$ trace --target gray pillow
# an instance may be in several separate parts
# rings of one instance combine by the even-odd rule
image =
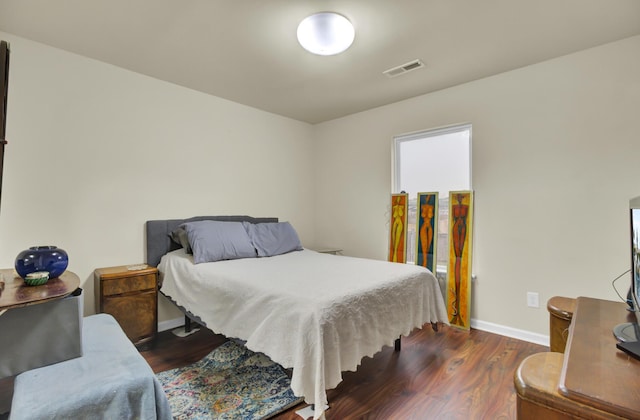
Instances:
[[[169,234],[170,238],[177,244],[184,248],[187,254],[192,254],[192,250],[189,242],[187,232],[183,226],[180,226]]]
[[[179,225],[184,228],[187,234],[189,242],[193,252],[194,264],[244,258],[256,258],[256,251],[252,244],[246,231],[241,222],[226,222],[206,220],[186,223]]]
[[[255,224],[243,222],[251,241],[257,252],[259,257],[265,257],[278,255],[294,251],[303,249],[296,231],[289,222],[269,223],[259,223]]]

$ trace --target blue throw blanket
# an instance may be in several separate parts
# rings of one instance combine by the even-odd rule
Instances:
[[[10,419],[20,420],[33,419],[145,419],[151,420],[172,418],[168,402],[161,385],[148,364],[129,340],[113,317],[104,313],[84,318],[82,332],[83,353],[81,357],[25,372],[16,377]]]

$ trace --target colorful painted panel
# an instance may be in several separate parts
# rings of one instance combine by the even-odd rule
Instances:
[[[437,225],[438,211],[438,192],[430,193],[418,193],[416,215],[417,215],[416,226],[416,254],[415,258],[416,264],[425,267],[435,274],[436,266]]]
[[[408,195],[404,193],[391,195],[391,212],[390,229],[389,254],[388,261],[395,262],[406,263],[406,236],[408,207]]]
[[[449,252],[447,298],[447,312],[451,325],[466,330],[470,330],[470,316],[472,241],[473,211],[473,191],[451,191],[449,195]]]

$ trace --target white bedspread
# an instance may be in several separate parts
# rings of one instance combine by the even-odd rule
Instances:
[[[430,322],[448,323],[445,306],[437,281],[431,272],[419,266],[325,254],[305,250],[272,257],[223,261],[193,265],[192,257],[180,249],[164,256],[159,266],[162,284],[161,290],[176,302],[201,318],[211,330],[228,336],[243,339],[250,350],[264,353],[285,368],[293,368],[291,387],[296,396],[304,396],[306,403],[315,404],[314,418],[319,418],[327,401],[326,390],[336,387],[342,380],[341,371],[355,371],[363,356],[373,356],[385,345],[391,345],[400,334],[407,335],[415,328]]]

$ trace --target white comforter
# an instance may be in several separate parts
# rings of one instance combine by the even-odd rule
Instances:
[[[320,417],[327,403],[326,390],[336,387],[342,380],[341,371],[355,371],[363,356],[372,356],[385,345],[391,345],[400,334],[407,335],[415,328],[430,322],[448,323],[445,306],[437,281],[431,272],[419,266],[324,254],[308,250],[299,251],[273,257],[224,261],[194,265],[192,257],[180,249],[164,256],[159,266],[162,284],[161,290],[176,302],[201,318],[212,331],[245,340],[248,349],[263,353],[286,368],[293,368],[291,387],[296,396],[304,396],[306,403],[315,404],[314,418]]]

